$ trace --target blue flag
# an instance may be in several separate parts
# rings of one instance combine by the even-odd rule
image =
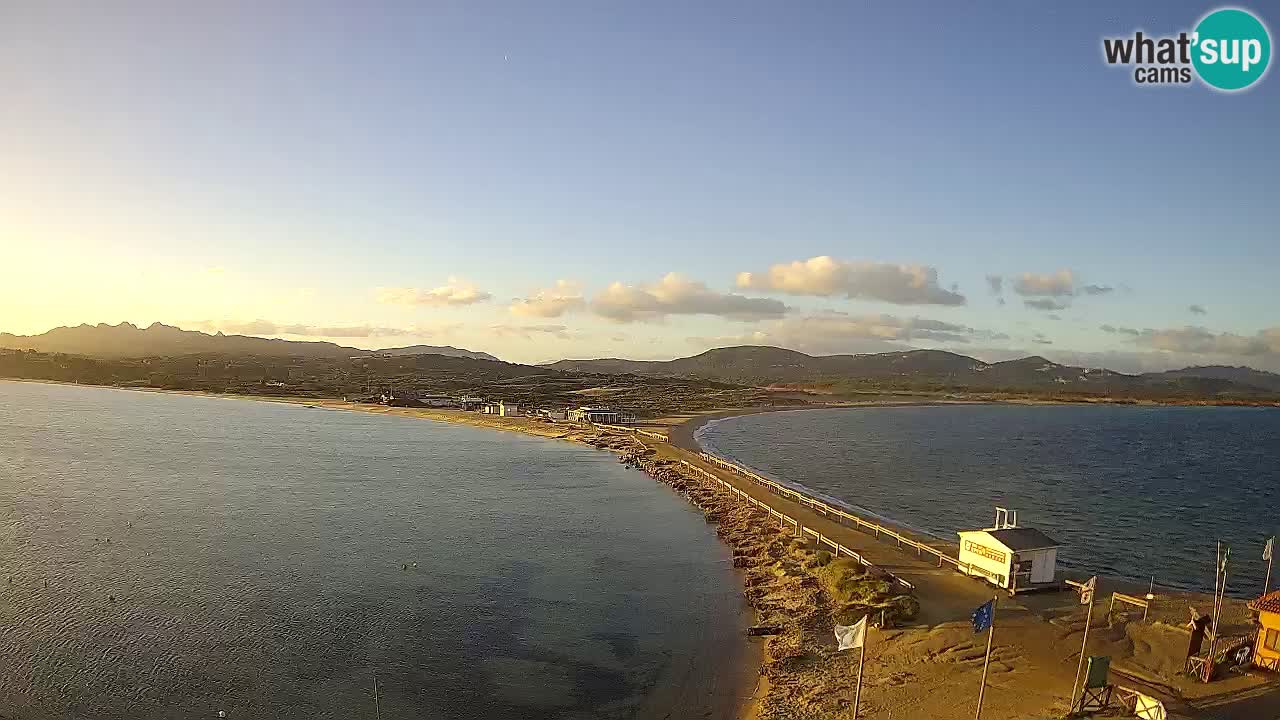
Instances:
[[[991,628],[993,622],[994,608],[994,599],[979,607],[972,613],[972,620],[973,628],[975,633],[981,633]]]

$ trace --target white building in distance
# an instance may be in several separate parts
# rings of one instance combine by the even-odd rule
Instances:
[[[996,586],[1014,593],[1027,590],[1045,588],[1056,585],[1056,562],[1057,550],[1062,545],[1040,531],[1032,528],[1016,527],[1016,516],[1010,523],[1008,512],[998,508],[995,527],[976,530],[960,531],[959,570],[973,576],[982,577]]]

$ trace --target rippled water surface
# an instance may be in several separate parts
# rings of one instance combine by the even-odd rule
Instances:
[[[1188,588],[1212,589],[1216,538],[1233,546],[1230,586],[1239,595],[1261,592],[1265,564],[1260,558],[1265,538],[1280,531],[1280,410],[1258,408],[1109,407],[986,405],[839,409],[768,413],[727,419],[702,428],[698,437],[707,449],[773,475],[905,523],[954,542],[956,530],[990,526],[997,503],[1019,510],[1019,524],[1041,528],[1065,544],[1063,562],[1103,573]]]
[[[741,602],[729,559],[709,527],[681,499],[605,453],[560,442],[417,420],[250,401],[0,382],[0,573],[0,686],[0,717],[21,719],[215,717],[220,709],[230,718],[374,718],[373,678],[376,672],[382,718],[661,718],[677,706],[701,716],[732,688],[741,632]]]

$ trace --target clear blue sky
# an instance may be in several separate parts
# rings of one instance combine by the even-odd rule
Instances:
[[[1200,3],[697,3],[517,2],[309,3],[11,2],[0,6],[0,243],[17,274],[0,294],[0,330],[39,332],[59,324],[129,320],[323,337],[354,345],[461,344],[522,361],[589,355],[673,357],[732,342],[771,342],[824,353],[914,345],[996,356],[1026,351],[1133,367],[1229,359],[1274,369],[1280,362],[1279,297],[1280,213],[1275,184],[1280,104],[1274,71],[1249,92],[1227,95],[1203,87],[1136,87],[1128,69],[1105,66],[1099,45],[1103,35],[1178,33],[1217,5]],[[933,267],[940,287],[964,296],[962,305],[887,301],[856,269],[900,265]],[[855,275],[836,291],[787,291],[760,281],[772,266],[829,255]],[[1019,295],[1017,277],[1065,272],[1071,288]],[[554,287],[562,305],[512,313],[511,302]],[[745,320],[728,294],[775,301]],[[1067,307],[1053,312],[1024,305],[1048,299]],[[988,274],[1005,278],[1001,298],[990,292]],[[734,287],[742,271],[755,273],[757,283]],[[929,334],[930,322],[961,328]],[[1090,296],[1086,284],[1114,289]]]

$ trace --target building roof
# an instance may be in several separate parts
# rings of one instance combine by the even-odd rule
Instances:
[[[1014,552],[1060,547],[1062,545],[1039,530],[1028,528],[1004,528],[1006,529],[988,530],[988,534]]]
[[[1258,611],[1263,611],[1275,613],[1280,613],[1280,589],[1257,598],[1250,602],[1248,606],[1251,610]]]

